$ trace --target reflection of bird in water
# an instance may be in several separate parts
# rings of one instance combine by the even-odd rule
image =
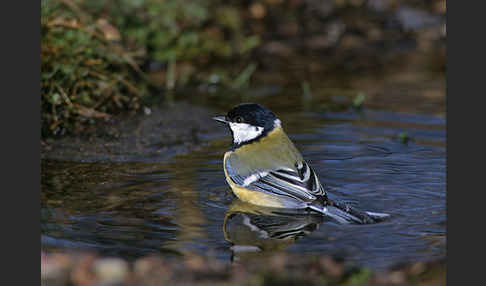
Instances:
[[[251,256],[263,251],[267,252],[272,251],[281,250],[293,243],[301,237],[308,235],[318,228],[320,223],[327,219],[320,215],[306,211],[293,209],[270,208],[258,206],[244,202],[240,200],[235,200],[228,210],[225,217],[223,229],[226,240],[231,243],[232,261],[242,256]]]

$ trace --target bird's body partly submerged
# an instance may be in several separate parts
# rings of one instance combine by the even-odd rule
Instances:
[[[346,205],[334,202],[328,199],[327,195],[316,174],[304,159],[293,143],[284,132],[280,121],[273,112],[258,104],[249,103],[236,106],[225,116],[220,116],[213,118],[228,125],[232,134],[233,142],[231,149],[224,154],[224,171],[226,179],[234,194],[241,200],[249,203],[266,207],[302,209],[307,209],[327,215],[340,222],[371,223],[389,216],[385,214],[358,211]]]

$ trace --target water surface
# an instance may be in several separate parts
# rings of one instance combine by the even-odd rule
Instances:
[[[333,112],[327,111],[277,110],[284,128],[316,172],[332,199],[347,202],[360,209],[392,214],[388,221],[372,225],[342,225],[320,218],[309,216],[287,216],[267,214],[240,205],[225,182],[222,166],[222,157],[230,142],[230,137],[204,138],[209,144],[194,152],[173,157],[163,162],[142,158],[138,161],[118,163],[102,162],[85,163],[42,159],[41,224],[41,244],[43,250],[50,251],[69,249],[95,250],[103,254],[134,258],[149,254],[178,255],[194,252],[215,257],[228,262],[248,256],[254,258],[272,251],[311,254],[338,254],[355,263],[376,269],[382,269],[398,262],[427,260],[445,256],[446,222],[446,137],[444,117],[425,114],[412,114],[370,109]],[[404,145],[397,136],[405,131],[413,140]],[[214,128],[224,128],[215,123]],[[259,228],[256,232],[250,225]]]

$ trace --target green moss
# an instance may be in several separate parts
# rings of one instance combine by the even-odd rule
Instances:
[[[399,141],[403,144],[407,144],[411,139],[411,138],[408,134],[407,132],[401,132],[398,136]]]
[[[355,98],[353,100],[353,106],[358,109],[361,109],[366,98],[366,97],[365,93],[361,92],[359,92]]]
[[[369,269],[363,268],[358,271],[357,272],[352,274],[342,285],[349,286],[354,286],[363,285],[368,282],[372,275],[372,273]]]
[[[150,0],[120,0],[116,1],[102,0],[69,1],[46,0],[41,2],[41,111],[43,135],[60,134],[67,132],[77,133],[84,130],[90,123],[99,119],[108,118],[122,110],[138,110],[147,94],[149,87],[170,89],[202,80],[216,68],[222,68],[228,74],[240,73],[235,76],[222,76],[223,84],[237,88],[245,87],[257,66],[249,62],[248,54],[260,43],[257,36],[245,34],[240,10],[231,6],[227,6],[223,0],[164,1]],[[152,71],[146,63],[155,63],[159,65],[157,81],[147,75]]]

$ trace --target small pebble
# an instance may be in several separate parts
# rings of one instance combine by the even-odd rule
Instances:
[[[104,258],[95,262],[94,269],[96,275],[100,282],[112,284],[113,283],[119,283],[124,281],[128,275],[129,267],[127,262],[121,259],[117,258]]]

